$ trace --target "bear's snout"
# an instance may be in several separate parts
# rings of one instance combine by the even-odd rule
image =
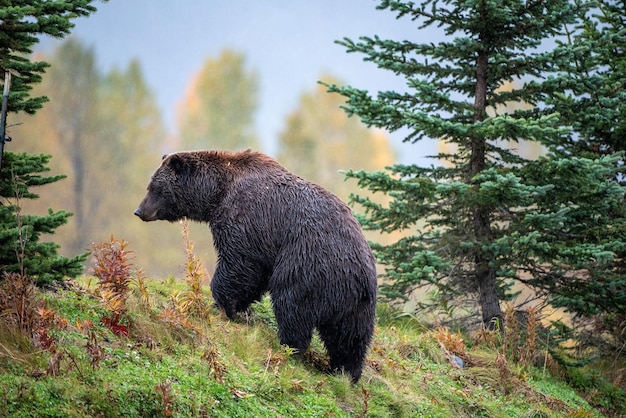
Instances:
[[[152,210],[143,203],[139,205],[139,206],[133,213],[143,221],[145,222],[149,222],[154,221],[158,219],[160,219],[158,215],[156,210]]]
[[[147,214],[145,210],[142,209],[142,206],[139,206],[133,213],[140,218],[143,222],[148,222],[156,220],[156,218]]]

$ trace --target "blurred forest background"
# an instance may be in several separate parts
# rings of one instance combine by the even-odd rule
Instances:
[[[42,83],[36,86],[33,95],[46,95],[52,100],[36,115],[9,121],[12,151],[52,154],[51,166],[53,174],[66,174],[69,178],[38,190],[41,199],[23,203],[25,213],[46,214],[49,208],[61,208],[74,212],[70,222],[55,233],[54,241],[61,245],[62,255],[73,255],[90,249],[92,244],[107,241],[111,236],[128,241],[136,255],[136,263],[147,275],[160,277],[180,274],[184,261],[183,242],[180,224],[142,223],[132,213],[144,194],[151,173],[159,165],[162,153],[172,150],[201,149],[264,149],[253,121],[259,105],[259,79],[257,71],[249,66],[243,53],[228,48],[207,59],[188,82],[182,100],[177,104],[175,133],[168,134],[154,93],[148,85],[140,62],[134,59],[127,66],[103,72],[99,70],[96,51],[75,36],[61,43],[48,54],[36,57],[51,64]],[[325,87],[312,80],[310,88],[300,93],[299,101],[284,120],[284,125],[277,137],[277,158],[288,169],[329,189],[347,201],[350,193],[359,192],[355,181],[346,182],[340,170],[351,169],[377,170],[394,163],[396,155],[388,135],[383,131],[368,129],[356,118],[348,118],[341,107],[343,100],[339,95],[328,94]],[[216,261],[207,225],[191,225],[191,235],[209,273]],[[342,82],[331,74],[321,74],[319,79],[334,83]]]

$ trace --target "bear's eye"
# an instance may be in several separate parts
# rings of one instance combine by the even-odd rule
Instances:
[[[152,194],[159,195],[160,193],[160,189],[157,187],[151,184],[148,188],[148,192]]]

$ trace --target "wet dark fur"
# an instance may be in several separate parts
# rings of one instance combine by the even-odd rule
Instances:
[[[355,382],[360,378],[365,355],[373,334],[376,299],[376,275],[374,258],[350,209],[330,192],[289,172],[271,158],[263,154],[250,151],[235,153],[211,151],[192,151],[172,154],[164,158],[161,165],[152,176],[147,195],[135,213],[145,221],[160,220],[174,221],[184,218],[210,223],[218,256],[218,262],[211,286],[215,301],[232,319],[269,290],[282,342],[305,353],[316,327],[329,353],[332,369],[347,371]]]

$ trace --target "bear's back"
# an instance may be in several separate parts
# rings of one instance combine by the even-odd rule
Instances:
[[[217,222],[213,222],[212,229],[216,226],[224,232],[224,239],[237,230],[271,250],[276,250],[285,243],[305,239],[331,250],[341,242],[355,251],[369,253],[369,247],[351,210],[343,201],[326,189],[308,181],[289,171],[269,156],[248,150],[240,153],[226,154],[226,164],[232,171],[232,176],[224,199],[221,206],[221,214]]]
[[[331,223],[338,215],[345,222],[347,217],[353,219],[352,212],[343,201],[326,189],[299,176],[289,171],[273,159],[263,154],[255,153],[254,158],[236,168],[237,174],[233,179],[229,189],[229,198],[225,202],[226,209],[232,209],[238,212],[247,211],[251,215],[265,215],[288,222],[322,222],[326,224]],[[289,225],[290,229],[298,225]]]

